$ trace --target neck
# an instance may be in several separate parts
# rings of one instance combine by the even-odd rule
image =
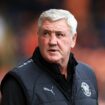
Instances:
[[[61,74],[65,76],[66,79],[67,77],[67,70],[69,58],[68,56],[66,60],[63,59],[61,62],[59,62],[60,67],[59,65],[59,67]]]
[[[63,60],[62,64],[61,62],[59,67],[61,74],[65,76],[66,79],[67,77],[67,71],[68,63],[68,59],[65,63]]]
[[[67,77],[67,66],[63,67],[60,67],[60,70],[61,74],[65,76],[66,79]]]

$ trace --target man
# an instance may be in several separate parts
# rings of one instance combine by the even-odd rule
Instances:
[[[38,46],[35,50],[32,57],[21,65],[17,67],[13,70],[6,74],[4,78],[1,83],[1,92],[2,94],[1,105],[98,105],[98,93],[96,79],[94,74],[90,67],[87,66],[87,65],[77,61],[76,60],[71,52],[71,49],[75,47],[77,35],[76,29],[77,27],[77,22],[74,16],[68,11],[60,9],[49,9],[51,10],[44,11],[40,16],[38,22]]]

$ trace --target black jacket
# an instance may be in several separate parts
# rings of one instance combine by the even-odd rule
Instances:
[[[92,70],[85,64],[78,62],[74,59],[73,55],[71,53],[70,59],[68,65],[68,76],[67,80],[61,75],[58,68],[59,68],[59,65],[55,64],[51,64],[45,61],[40,54],[39,50],[37,49],[33,55],[33,57],[16,68],[8,73],[6,75],[4,78],[1,83],[1,89],[2,95],[5,94],[5,86],[7,81],[7,84],[9,80],[16,81],[11,84],[16,88],[20,88],[21,89],[17,91],[19,91],[22,93],[15,92],[14,98],[15,97],[20,98],[20,100],[15,98],[15,101],[14,101],[10,98],[9,100],[8,98],[8,103],[4,102],[5,101],[6,101],[5,97],[3,96],[5,98],[2,98],[2,105],[15,105],[13,104],[20,105],[18,104],[25,105],[98,105],[98,93],[96,79],[94,74]],[[22,102],[22,103],[20,102],[21,100]],[[17,83],[18,85],[15,84]]]

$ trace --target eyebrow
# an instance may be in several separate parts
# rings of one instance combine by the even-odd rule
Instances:
[[[42,32],[43,31],[55,32],[64,33],[63,31],[55,30],[52,31],[52,30],[42,28]]]

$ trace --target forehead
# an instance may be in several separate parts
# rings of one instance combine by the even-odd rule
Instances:
[[[66,20],[62,19],[60,20],[54,21],[48,20],[44,20],[42,23],[42,24],[41,28],[44,29],[52,30],[56,30],[69,31],[69,26],[67,24]]]

